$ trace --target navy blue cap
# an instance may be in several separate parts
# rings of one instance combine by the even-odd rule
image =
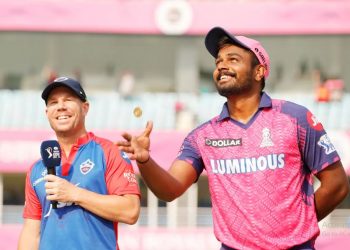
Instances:
[[[46,103],[50,93],[54,88],[64,86],[62,87],[67,87],[73,91],[84,103],[87,99],[85,92],[79,82],[71,78],[67,77],[60,77],[58,78],[57,78],[47,85],[45,89],[43,91],[41,96],[44,101],[45,99],[45,103]]]

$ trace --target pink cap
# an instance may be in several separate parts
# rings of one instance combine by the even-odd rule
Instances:
[[[252,51],[256,56],[259,61],[266,69],[264,77],[267,78],[269,74],[270,70],[270,59],[268,54],[259,41],[243,36],[234,36],[229,33],[220,27],[215,27],[210,30],[206,36],[205,40],[205,44],[207,49],[212,56],[216,58],[218,53],[218,44],[224,35],[229,38],[233,44],[236,44]]]

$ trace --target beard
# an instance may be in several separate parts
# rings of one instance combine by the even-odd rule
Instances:
[[[217,84],[215,84],[218,92],[221,96],[228,97],[234,95],[236,95],[246,93],[250,91],[253,87],[253,79],[251,74],[247,74],[243,81],[241,82],[237,82],[236,84],[232,84],[228,86],[220,86]]]

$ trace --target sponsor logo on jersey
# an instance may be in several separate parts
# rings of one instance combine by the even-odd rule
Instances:
[[[268,70],[268,65],[266,61],[266,59],[261,51],[259,51],[259,50],[256,46],[254,49],[256,53],[255,54],[259,56],[263,63],[266,69]]]
[[[206,138],[205,141],[205,145],[213,147],[224,147],[241,146],[242,144],[242,138],[233,139],[229,138],[225,139],[214,139]]]
[[[213,174],[241,174],[260,171],[264,171],[269,169],[274,170],[280,168],[284,168],[285,164],[285,154],[270,154],[262,156],[246,158],[232,159],[211,159],[210,162]]]
[[[334,152],[335,150],[336,152],[335,148],[327,134],[323,134],[325,135],[321,136],[317,144],[322,147],[325,151],[325,154],[329,155],[330,154]]]
[[[89,173],[93,168],[95,164],[89,159],[87,160],[80,165],[80,169],[81,173],[85,175]]]
[[[263,127],[262,134],[262,140],[260,146],[261,147],[269,147],[274,146],[274,144],[271,138],[271,136],[270,129],[265,127],[264,129]]]
[[[315,129],[315,130],[319,131],[323,130],[323,126],[322,125],[313,114],[309,111],[307,113],[307,121],[311,128]]]
[[[131,164],[131,162],[126,152],[123,151],[119,152],[121,153],[121,157],[129,164]]]
[[[129,170],[123,173],[124,178],[126,178],[129,183],[137,183],[136,176],[131,170]]]
[[[44,180],[44,178],[43,177],[47,175],[47,169],[46,168],[42,171],[41,176],[43,176],[37,179],[33,182],[33,187],[34,187]]]

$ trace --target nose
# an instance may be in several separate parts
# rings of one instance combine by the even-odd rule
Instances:
[[[57,106],[58,110],[61,110],[66,108],[65,102],[61,100],[59,102],[58,100]]]
[[[218,62],[216,68],[220,71],[224,69],[228,69],[228,67],[225,61],[223,60],[222,60]]]

